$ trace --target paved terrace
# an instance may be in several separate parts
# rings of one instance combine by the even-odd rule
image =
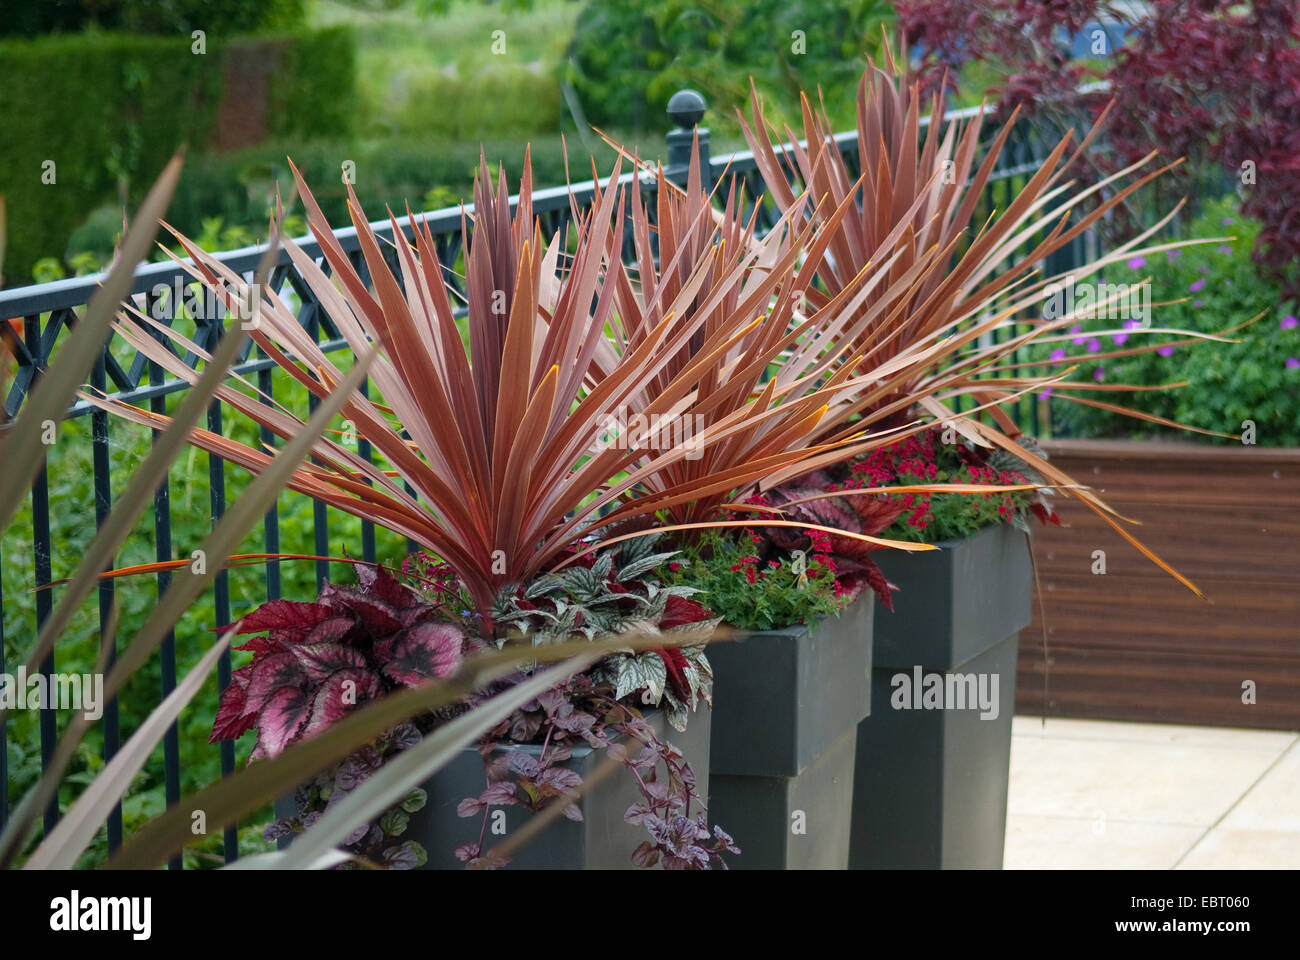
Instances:
[[[1300,869],[1300,733],[1064,719],[1016,716],[1014,720],[1004,868],[1261,869]]]

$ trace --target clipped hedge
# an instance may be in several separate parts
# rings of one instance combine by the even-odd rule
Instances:
[[[6,198],[8,235],[2,272],[6,286],[31,283],[31,267],[40,256],[63,256],[69,236],[94,208],[110,202],[134,205],[174,151],[182,145],[201,146],[210,138],[223,95],[225,51],[237,45],[269,43],[278,51],[278,62],[270,78],[266,121],[268,132],[278,136],[344,137],[351,131],[355,93],[353,37],[347,28],[334,28],[279,38],[206,38],[206,53],[195,55],[190,37],[77,34],[0,42],[0,76],[5,77],[5,96],[0,99],[0,194]]]
[[[355,87],[356,45],[352,30],[345,25],[294,34],[281,50],[271,86],[268,108],[270,135],[279,137],[324,138],[349,135],[354,130],[357,104]]]
[[[211,34],[237,34],[257,31],[294,29],[305,20],[306,0],[102,0],[73,2],[52,0],[11,0],[6,6],[4,19],[0,19],[0,36],[40,36],[56,32],[71,32],[90,27],[144,34],[188,33],[199,27]]]

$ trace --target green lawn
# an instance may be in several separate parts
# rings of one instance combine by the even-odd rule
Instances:
[[[358,88],[362,113],[359,133],[363,136],[399,135],[423,137],[476,138],[514,137],[558,131],[563,104],[557,70],[567,51],[582,4],[565,0],[539,0],[530,11],[520,12],[475,0],[457,0],[448,15],[420,15],[409,5],[386,11],[362,10],[336,0],[320,0],[313,14],[314,25],[348,23],[357,36]]]

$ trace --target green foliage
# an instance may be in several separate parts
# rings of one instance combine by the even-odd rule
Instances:
[[[663,586],[656,571],[677,552],[653,553],[653,537],[644,537],[601,551],[589,566],[579,564],[539,577],[527,585],[501,595],[493,611],[493,621],[519,630],[534,646],[562,642],[581,635],[590,641],[598,636],[655,629],[665,619],[671,598],[689,596],[696,591],[681,585]]]
[[[386,206],[403,215],[408,202],[417,211],[455,205],[470,198],[473,176],[480,159],[480,144],[475,141],[428,141],[402,139],[350,142],[333,140],[309,143],[281,141],[226,155],[209,155],[192,158],[184,171],[169,216],[177,228],[190,235],[201,233],[208,218],[220,217],[225,228],[244,227],[252,238],[263,239],[277,182],[285,197],[292,182],[286,157],[299,166],[328,219],[339,226],[348,223],[347,192],[340,173],[343,162],[351,160],[355,171],[354,190],[370,217],[384,217]],[[534,182],[539,186],[565,183],[564,155],[559,136],[534,141],[531,145]],[[517,184],[522,171],[525,144],[517,140],[487,141],[481,146],[493,163],[502,163],[509,183]],[[576,180],[591,175],[585,157],[575,150],[572,162]],[[613,151],[601,151],[600,163],[609,164]]]
[[[471,141],[489,138],[515,137],[521,139],[538,134],[553,134],[559,130],[562,102],[560,88],[554,78],[526,65],[493,63],[489,60],[479,68],[466,68],[453,73],[437,70],[425,70],[408,77],[402,87],[403,93],[389,109],[389,122],[392,133]]]
[[[6,4],[5,18],[0,21],[0,35],[35,36],[56,32],[65,32],[94,27],[146,34],[188,33],[196,28],[214,35],[285,29],[300,25],[305,18],[306,0],[67,0],[57,3],[46,0],[13,0]]]
[[[276,67],[271,79],[268,109],[268,131],[272,136],[289,138],[310,139],[346,134],[353,129],[357,106],[355,83],[356,63],[356,45],[352,30],[344,25],[325,29],[295,33],[280,46]]]
[[[1198,428],[1226,433],[1240,433],[1246,420],[1255,422],[1257,443],[1264,446],[1300,446],[1300,329],[1295,318],[1296,304],[1284,300],[1279,284],[1260,275],[1250,257],[1260,226],[1240,216],[1233,197],[1209,203],[1190,229],[1190,237],[1236,237],[1235,242],[1197,245],[1121,265],[1107,277],[1112,283],[1136,282],[1150,275],[1153,303],[1185,298],[1185,303],[1152,307],[1152,327],[1214,333],[1261,313],[1263,318],[1232,335],[1241,342],[1228,344],[1206,341],[1136,356],[1089,362],[1089,353],[1117,349],[1115,335],[1094,335],[1121,325],[1113,319],[1083,320],[1071,341],[1064,343],[1065,362],[1080,362],[1081,368],[1073,379],[1150,386],[1186,381],[1188,385],[1168,390],[1110,394],[1080,393],[1088,399],[1101,399]],[[1175,430],[1057,398],[1051,407],[1054,432],[1082,437],[1182,438],[1205,442],[1238,442]],[[1123,342],[1125,348],[1151,342],[1147,335],[1133,335]],[[1181,339],[1173,335],[1152,334],[1162,343]]]
[[[49,458],[53,578],[71,577],[95,532],[91,425],[85,417],[64,422]],[[35,585],[32,561],[32,513],[29,501],[3,533],[4,623],[5,661],[10,667],[25,660],[35,639]],[[171,470],[171,532],[174,556],[187,558],[211,529],[208,456],[192,447],[186,449]],[[215,673],[179,718],[181,787],[186,794],[220,779],[219,748],[206,742],[218,707]],[[40,775],[39,715],[34,710],[11,714],[7,727],[10,805],[15,804]],[[99,647],[98,600],[92,593],[56,646],[57,671],[92,673]],[[210,647],[216,621],[210,595],[190,610],[175,628],[177,676],[185,675]],[[162,812],[164,792],[162,754],[158,750],[132,786],[123,807],[126,835]],[[120,605],[119,648],[132,638],[156,605],[157,589],[153,575],[124,577],[115,581],[115,598]],[[308,498],[289,492],[279,499],[280,550],[287,553],[314,554],[314,505]],[[158,657],[131,679],[118,701],[123,743],[160,701]],[[110,468],[115,488],[121,487],[149,451],[148,431],[114,418],[110,423]],[[59,796],[64,810],[102,766],[102,725],[94,726],[83,743]],[[232,619],[248,613],[265,601],[265,567],[257,564],[228,571]],[[120,568],[156,560],[152,510],[145,512],[115,560]],[[309,561],[281,561],[282,596],[306,601],[316,596],[315,564]],[[331,511],[328,527],[332,555],[361,555],[360,520]],[[278,371],[273,386],[277,398],[302,415],[308,406],[304,392]],[[405,550],[404,542],[383,530],[375,531],[380,561],[398,563]],[[196,866],[218,865],[220,831],[186,857]],[[244,418],[227,418],[224,434],[255,443],[256,428]],[[226,468],[227,503],[239,497],[250,480],[244,470]],[[240,553],[264,552],[262,529],[256,528],[240,547]],[[241,832],[241,854],[264,850],[259,831],[252,830],[246,847]],[[254,744],[240,742],[235,745],[237,767],[244,764]],[[103,832],[87,857],[107,855]],[[342,581],[352,577],[346,566],[334,565],[331,572]],[[236,668],[250,655],[234,653]]]
[[[599,126],[614,124],[640,129],[666,129],[669,123],[665,110],[669,97],[681,87],[700,90],[712,109],[708,120],[726,130],[735,126],[734,110],[748,103],[750,76],[776,112],[778,102],[785,114],[772,112],[773,121],[797,115],[799,90],[814,93],[820,86],[834,121],[850,123],[857,83],[868,54],[874,55],[880,46],[880,26],[892,20],[892,8],[881,0],[717,0],[704,3],[640,0],[591,0],[579,20],[565,77],[578,92],[589,121]]]
[[[320,0],[314,11],[313,22],[348,24],[357,37],[357,80],[361,105],[358,128],[362,136],[446,140],[458,138],[497,140],[558,133],[561,127],[562,106],[558,68],[573,32],[580,6],[564,0],[485,2],[466,0],[444,4],[437,16],[423,15],[414,0],[350,0]]]
[[[840,604],[836,580],[828,560],[816,554],[805,560],[806,570],[801,574],[798,561],[784,558],[763,563],[750,553],[748,541],[731,537],[718,530],[705,530],[696,543],[686,545],[679,556],[662,572],[670,585],[691,587],[700,591],[696,598],[734,628],[768,631],[817,620],[838,613]]]
[[[232,44],[262,43],[279,58],[271,79],[266,121],[269,130],[289,137],[347,135],[352,114],[353,62],[348,53],[352,40],[345,27],[283,39],[225,41],[209,36],[206,55],[192,53],[190,34],[166,37],[88,34],[0,42],[0,76],[5,76],[5,95],[0,101],[0,190],[6,201],[8,233],[3,275],[9,287],[32,281],[32,266],[41,256],[66,256],[69,237],[92,216],[98,218],[90,230],[103,234],[104,205],[133,205],[178,146],[204,144],[212,131],[223,94],[225,50]]]
[[[9,233],[3,272],[10,286],[29,281],[31,264],[42,255],[62,255],[68,235],[81,223],[88,210],[109,200],[132,181],[147,186],[181,142],[199,142],[214,119],[221,79],[204,57],[190,55],[190,39],[86,36],[49,37],[33,41],[7,41],[0,45],[0,75],[5,76],[5,96],[0,102],[0,193],[7,197]]]

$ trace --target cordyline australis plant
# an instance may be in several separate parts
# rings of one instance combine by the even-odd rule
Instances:
[[[371,354],[371,377],[383,400],[373,402],[350,385],[340,393],[343,373],[306,333],[283,300],[266,286],[251,284],[181,236],[188,272],[244,317],[257,304],[250,336],[262,351],[317,397],[341,403],[340,412],[387,462],[376,467],[333,439],[313,440],[314,462],[294,472],[287,486],[408,536],[447,563],[484,619],[472,629],[493,632],[493,612],[501,599],[555,567],[581,560],[595,526],[651,518],[667,505],[644,490],[669,491],[678,501],[752,486],[773,468],[813,454],[798,441],[813,421],[807,405],[750,403],[749,390],[731,392],[726,410],[693,443],[664,451],[596,446],[609,412],[626,405],[651,418],[693,416],[704,395],[699,386],[754,323],[817,225],[792,240],[779,231],[732,262],[697,245],[682,262],[691,284],[709,283],[707,303],[679,322],[669,313],[611,344],[605,330],[618,330],[624,193],[617,188],[618,168],[589,211],[574,210],[572,234],[544,241],[532,215],[527,173],[513,214],[502,178],[493,190],[484,161],[476,187],[473,230],[465,216],[467,334],[463,338],[431,232],[415,220],[413,243],[394,226],[393,271],[353,195],[350,207],[369,281],[353,266],[299,178],[308,216],[327,263],[321,268],[292,241],[285,244],[289,257],[335,327],[358,354]],[[256,659],[227,689],[214,737],[233,737],[257,727],[259,755],[274,763],[285,747],[320,740],[350,712],[341,688],[350,686],[353,704],[399,696],[407,682],[437,679],[439,656],[453,657],[454,638],[431,611],[329,588],[314,604],[291,605],[297,619],[251,645]],[[612,705],[634,680],[680,724],[703,690],[690,676],[708,669],[701,652],[669,644],[634,657],[622,653],[607,664],[609,689],[593,693],[612,730],[647,742],[625,707]],[[686,792],[644,819],[653,841],[641,856],[698,862],[703,828]],[[201,347],[128,303],[114,327],[126,341],[174,375],[193,382],[197,375],[162,341],[168,340],[208,362]],[[302,421],[241,378],[217,388],[216,397],[284,439],[301,435]],[[665,466],[734,439],[743,455],[690,475],[698,484],[653,481]],[[269,463],[268,453],[197,428],[190,442],[258,474]],[[370,833],[349,836],[355,853],[409,865],[413,852]],[[156,429],[167,419],[104,397],[89,398],[104,408]],[[754,459],[745,435],[774,427],[771,456]],[[746,359],[760,371],[776,358],[775,343],[763,354],[751,345]],[[289,607],[254,614],[253,630],[280,622]],[[670,362],[682,358],[652,392],[646,388]],[[396,675],[397,666],[411,661],[427,666]],[[644,782],[648,772],[635,757],[631,765]],[[780,253],[776,270],[763,250]],[[683,766],[665,753],[671,771]]]
[[[890,442],[891,423],[863,411],[862,392],[878,397],[909,389],[929,357],[925,351],[910,351],[869,364],[858,338],[870,317],[861,316],[861,305],[892,280],[890,272],[866,264],[832,296],[821,296],[810,314],[806,297],[845,217],[855,216],[855,183],[831,206],[824,201],[825,218],[805,210],[805,198],[791,193],[791,204],[776,225],[762,238],[755,237],[753,216],[743,223],[735,181],[719,212],[701,186],[697,154],[693,154],[685,188],[674,185],[657,169],[656,246],[643,207],[632,203],[634,258],[623,267],[616,308],[631,336],[614,344],[620,353],[636,344],[661,316],[670,316],[677,327],[704,321],[707,334],[727,330],[758,308],[765,312],[741,329],[695,387],[697,428],[726,439],[654,473],[643,482],[650,503],[672,522],[664,529],[699,528],[730,512],[758,511],[758,505],[732,500],[736,477],[762,466],[758,489],[841,461]],[[685,343],[661,376],[653,380],[639,399],[643,403],[679,394],[684,387],[672,372],[697,360],[712,342],[699,333]],[[880,537],[873,505],[865,500],[845,523],[818,529],[843,540],[856,534],[858,549],[898,545]],[[812,518],[767,511],[754,520],[770,530],[804,528]],[[735,285],[728,271],[735,262],[746,268]],[[614,510],[604,519],[612,525],[624,519],[625,511]],[[638,166],[645,165],[606,137]]]
[[[201,659],[106,761],[91,782],[68,774],[94,721],[81,713],[70,718],[36,786],[23,797],[0,834],[0,866],[22,860],[28,869],[66,869],[75,866],[183,710],[200,690],[230,641],[230,630],[212,643]],[[308,745],[296,745],[270,760],[193,796],[193,805],[177,804],[130,837],[114,864],[153,868],[194,839],[190,811],[202,808],[214,825],[232,824],[412,714],[442,706],[496,673],[467,661],[459,678],[399,694],[383,704],[372,704]],[[102,349],[120,300],[129,294],[134,267],[147,252],[180,171],[180,157],[171,161],[146,197],[106,277],[19,414],[0,435],[0,449],[8,461],[36,469],[45,425],[63,415]],[[233,334],[220,344],[197,383],[178,404],[173,424],[162,434],[121,491],[74,574],[26,655],[33,672],[65,634],[74,614],[154,496],[186,441],[189,428],[207,409],[243,341]],[[310,444],[336,414],[339,403],[367,372],[368,358],[364,354],[335,396],[324,401],[301,433],[277,452],[277,461],[251,483],[201,544],[207,555],[222,556],[238,544],[274,503],[283,480],[308,453]],[[151,654],[220,571],[214,566],[182,569],[139,631],[115,643],[115,617],[105,624],[108,642],[98,669],[106,673],[105,696],[113,697],[149,662]],[[600,646],[584,642],[581,649],[555,647],[540,652],[539,659],[574,659],[480,705],[431,747],[463,747],[515,707],[592,662]],[[0,525],[5,525],[32,482],[25,469],[8,469],[0,483]],[[43,813],[68,787],[77,795],[33,850],[27,844]],[[378,778],[350,795],[350,802],[392,803],[403,796]],[[314,829],[299,839],[301,851],[329,849],[332,838]],[[261,279],[271,270],[275,247],[273,243],[254,274]],[[426,776],[444,762],[424,751]],[[387,661],[390,668],[410,658],[400,656]],[[117,648],[115,664],[105,659]],[[8,718],[0,707],[0,725]]]
[[[919,88],[906,82],[886,42],[884,67],[868,66],[859,88],[857,146],[863,176],[854,178],[832,138],[828,118],[803,98],[804,144],[787,128],[783,145],[776,148],[755,92],[749,121],[740,118],[759,167],[779,209],[791,216],[795,229],[812,217],[834,232],[815,268],[819,287],[804,288],[812,305],[819,308],[859,284],[864,294],[850,301],[848,330],[859,374],[883,371],[874,385],[857,391],[848,408],[857,416],[850,424],[827,420],[816,433],[826,442],[843,442],[850,431],[873,425],[895,433],[880,442],[926,427],[911,418],[913,407],[952,426],[972,443],[1005,449],[1086,504],[1155,563],[1199,594],[1196,587],[1135,540],[1112,516],[1119,517],[1104,502],[1017,441],[1019,430],[1000,406],[1058,379],[1019,375],[1015,352],[1030,342],[1050,342],[1086,309],[1083,305],[1046,320],[1037,312],[1062,284],[1078,282],[1126,256],[1173,215],[1107,255],[1072,270],[1068,278],[1036,278],[1036,265],[1075,239],[1164,169],[1156,170],[1125,183],[1152,155],[1091,187],[1079,190],[1062,178],[1098,133],[1096,125],[1067,160],[1071,134],[1064,136],[1003,211],[979,225],[972,218],[1015,120],[1014,112],[981,160],[978,156],[980,114],[963,125],[956,117],[941,129],[942,98],[930,101],[931,121],[922,134]],[[998,426],[955,414],[946,401],[970,394]],[[829,199],[814,210],[787,180],[787,170],[814,195]],[[862,201],[833,222],[824,212],[859,194]],[[1142,390],[1121,384],[1087,384],[1085,390]],[[1116,293],[1087,306],[1093,310],[1115,309]],[[872,287],[862,283],[862,271],[888,278]],[[1216,338],[1148,327],[1143,332],[1187,334],[1191,341]],[[797,474],[798,467],[768,477],[773,485]],[[1106,404],[1102,405],[1143,419],[1146,415]],[[1097,200],[1085,214],[1079,204],[1091,198]],[[1159,343],[1123,352],[1155,350]],[[1184,244],[1174,243],[1146,249],[1161,250]],[[795,375],[783,368],[776,380]]]
[[[657,170],[656,218],[653,232],[640,197],[640,180],[634,181],[632,212],[633,263],[620,265],[615,307],[623,325],[612,352],[617,358],[631,353],[668,317],[672,331],[694,331],[636,399],[639,406],[694,400],[689,412],[700,422],[693,428],[719,439],[695,456],[669,463],[642,481],[648,497],[608,515],[612,523],[648,505],[666,512],[674,523],[687,524],[715,519],[733,490],[798,463],[802,471],[858,452],[853,429],[835,444],[817,441],[818,432],[843,423],[852,411],[844,398],[866,383],[853,379],[853,342],[842,330],[853,302],[872,281],[852,282],[811,316],[802,316],[804,288],[813,284],[813,276],[839,221],[851,211],[852,197],[843,198],[823,222],[808,216],[797,230],[788,226],[798,203],[764,237],[755,237],[753,214],[745,223],[734,182],[719,214],[701,185],[698,152],[693,151],[685,190],[677,189]],[[711,360],[698,379],[686,375],[703,357]],[[779,361],[781,374],[770,375]]]
[[[735,262],[697,248],[682,265],[692,285],[711,283],[706,303],[680,322],[667,312],[610,342],[605,333],[624,322],[614,304],[626,296],[622,266],[624,190],[617,188],[618,166],[589,211],[574,208],[568,254],[561,234],[545,241],[532,215],[527,162],[517,209],[512,213],[503,176],[493,191],[484,161],[476,184],[472,231],[465,214],[467,343],[462,338],[432,234],[414,217],[414,240],[395,243],[396,277],[353,193],[348,205],[374,292],[339,245],[301,176],[297,184],[332,277],[290,240],[283,244],[302,278],[354,352],[380,346],[371,374],[383,404],[353,391],[341,412],[393,469],[381,469],[335,441],[322,438],[312,449],[317,462],[295,472],[289,487],[411,538],[451,565],[485,618],[501,590],[555,567],[595,526],[653,517],[658,510],[701,496],[750,487],[773,470],[827,450],[798,442],[816,415],[807,405],[750,403],[748,389],[728,393],[726,413],[690,442],[659,451],[600,442],[611,413],[628,407],[652,419],[715,415],[706,386],[724,357],[762,317],[763,307],[799,252],[779,231]],[[260,315],[249,335],[265,353],[317,397],[327,397],[344,375],[301,326],[281,297],[267,287],[251,289],[243,278],[178,234],[193,262],[185,268],[233,308],[257,302]],[[199,346],[128,305],[115,327],[134,347],[179,377],[193,381],[198,375],[153,336],[156,331],[203,358]],[[243,381],[248,393],[227,385],[217,392],[220,399],[285,439],[301,430],[299,419]],[[198,428],[190,436],[194,444],[257,473],[269,462],[269,454]],[[666,473],[673,465],[724,443],[743,451],[682,480]],[[106,398],[91,399],[113,412],[156,429],[166,418]],[[748,358],[763,367],[777,358],[777,344]],[[756,261],[766,278],[752,281]]]

